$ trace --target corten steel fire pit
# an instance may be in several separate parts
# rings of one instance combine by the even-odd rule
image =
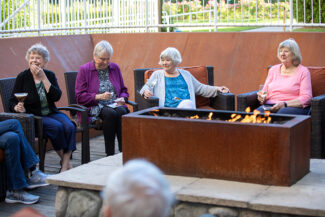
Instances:
[[[182,110],[163,108],[150,108],[123,116],[122,130],[123,150],[123,162],[136,158],[145,158],[154,163],[167,174],[176,175],[222,179],[272,185],[288,186],[293,184],[309,172],[310,140],[310,118],[306,116],[294,116],[270,115],[272,119],[271,124],[257,124],[234,122],[226,122],[234,111],[213,111],[212,120],[184,118],[197,114],[201,117],[207,118],[211,110]],[[234,112],[238,114],[245,114],[245,112]]]

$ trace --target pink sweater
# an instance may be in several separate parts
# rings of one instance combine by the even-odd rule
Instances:
[[[310,105],[310,101],[312,97],[311,79],[309,69],[301,65],[297,67],[296,73],[290,76],[285,75],[281,75],[281,63],[272,67],[269,71],[264,87],[264,91],[268,91],[267,92],[266,104],[274,104],[278,102],[288,101],[298,99],[304,108]]]

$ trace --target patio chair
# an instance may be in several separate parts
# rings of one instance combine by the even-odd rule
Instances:
[[[8,113],[0,113],[0,121],[2,121],[10,119],[18,119],[21,124],[24,131],[24,133],[28,141],[33,148],[35,147],[35,141],[34,120],[34,116],[30,114],[26,114]],[[7,178],[5,160],[4,150],[0,148],[0,201],[3,201],[5,197],[7,188]]]
[[[81,116],[81,120],[80,124],[78,120],[76,117],[77,110],[71,110],[70,113],[70,118],[78,122],[79,127],[77,128],[83,129],[83,133],[86,134],[87,132],[88,144],[89,144],[89,129],[93,128],[94,129],[98,130],[102,130],[102,123],[100,122],[95,123],[97,124],[89,123],[88,120],[88,108],[82,105],[80,105],[76,103],[75,94],[75,85],[76,77],[78,72],[76,71],[72,71],[70,72],[66,72],[64,73],[65,77],[66,91],[67,93],[69,106],[68,107],[72,108],[76,108],[80,110],[84,111]],[[135,103],[130,100],[126,102],[127,104],[132,106],[133,107],[133,111],[137,111],[138,107],[137,103]],[[87,115],[83,114],[86,112]],[[88,152],[89,150],[89,145],[88,146]],[[84,139],[86,140],[86,136]]]
[[[135,100],[138,104],[139,110],[145,109],[150,107],[159,106],[159,99],[156,97],[150,97],[149,99],[145,99],[139,92],[147,80],[156,69],[152,68],[144,68],[140,69],[134,69]],[[230,93],[219,93],[216,97],[212,98],[207,98],[200,96],[196,96],[196,104],[197,108],[205,109],[228,110],[235,110],[235,105],[234,94]],[[196,79],[202,83],[210,85],[214,85],[214,77],[213,70],[214,70],[213,66],[195,66],[191,67],[182,67],[191,73]]]
[[[46,150],[47,138],[44,134],[43,131],[43,118],[40,116],[34,116],[35,124],[35,134],[38,139],[38,150],[40,162],[39,165],[39,169],[43,171],[44,171],[44,166]],[[4,111],[6,112],[10,112],[9,105],[9,101],[14,85],[16,77],[11,77],[13,78],[6,78],[0,79],[0,93],[2,101]],[[86,163],[90,161],[89,146],[89,136],[87,135],[88,131],[89,130],[85,130],[86,134],[82,134],[82,148],[81,152],[82,152],[81,162],[82,164]],[[73,111],[79,111],[81,112],[83,116],[87,116],[88,118],[88,114],[87,111],[78,108],[68,107],[61,107],[57,108],[60,110]],[[79,129],[78,127],[77,132],[81,132],[80,131],[84,132],[82,128]]]
[[[311,75],[313,96],[311,102],[311,158],[325,158],[325,67],[307,67],[310,71]],[[246,107],[250,107],[252,111],[260,105],[257,99],[257,91],[254,91],[246,93],[237,95],[237,111],[244,111]]]

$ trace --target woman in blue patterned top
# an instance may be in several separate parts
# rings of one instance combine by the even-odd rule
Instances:
[[[151,96],[155,96],[159,98],[159,107],[166,107],[189,108],[196,109],[195,99],[195,95],[200,95],[206,97],[215,97],[219,92],[228,93],[229,89],[223,86],[212,86],[206,85],[201,83],[191,75],[188,71],[176,67],[181,63],[182,59],[179,51],[176,48],[170,47],[161,52],[159,64],[164,68],[162,70],[158,70],[154,72],[140,91],[140,94],[145,98],[150,98]]]

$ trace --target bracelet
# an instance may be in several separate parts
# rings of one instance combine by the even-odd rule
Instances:
[[[285,101],[284,103],[284,107],[287,107],[287,103]]]

